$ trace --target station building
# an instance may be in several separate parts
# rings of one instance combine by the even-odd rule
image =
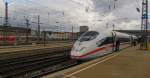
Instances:
[[[87,26],[80,26],[80,35],[81,35],[86,32],[89,31],[89,27]]]
[[[58,32],[46,31],[46,36],[48,39],[55,40],[74,40],[78,39],[79,35],[79,33],[77,32],[71,33],[73,32]],[[45,34],[44,33],[43,31],[41,35]]]
[[[8,36],[26,36],[27,31],[29,36],[30,34],[31,36],[31,29],[29,29],[21,27],[13,27],[9,26],[5,27],[4,26],[0,26],[0,35],[3,35],[4,33]]]

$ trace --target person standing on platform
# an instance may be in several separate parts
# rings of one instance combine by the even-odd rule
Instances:
[[[120,47],[120,41],[118,39],[116,42],[116,51],[119,51]]]
[[[140,41],[140,49],[143,49],[144,45],[144,38],[141,38]]]
[[[134,49],[136,46],[136,41],[134,39],[133,43]]]

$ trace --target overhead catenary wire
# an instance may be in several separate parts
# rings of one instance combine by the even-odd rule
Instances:
[[[108,7],[109,11],[110,11],[114,9],[116,9],[117,5],[117,1],[119,0],[108,0]]]
[[[110,12],[111,10],[111,0],[108,0],[108,6]]]
[[[139,0],[136,0],[136,2],[139,8],[141,7]]]
[[[140,2],[139,0],[134,0],[136,1],[136,5],[135,5],[137,12],[140,12],[140,7],[141,9]]]

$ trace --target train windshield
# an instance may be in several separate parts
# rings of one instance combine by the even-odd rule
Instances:
[[[93,40],[94,39],[99,35],[99,33],[95,31],[90,31],[85,33],[79,38],[79,40],[80,42]]]

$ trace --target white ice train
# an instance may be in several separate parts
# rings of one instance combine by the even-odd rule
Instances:
[[[120,45],[120,49],[122,49],[130,46],[131,40],[132,40],[137,37],[133,36],[123,33],[112,31],[111,32],[109,31],[110,32],[104,31],[105,32],[99,31],[89,31],[85,33],[75,42],[75,43],[72,49],[71,53],[71,57],[72,59],[83,60],[88,60],[96,58],[113,52],[116,50],[116,47],[117,49],[116,44],[117,40],[119,40]]]

